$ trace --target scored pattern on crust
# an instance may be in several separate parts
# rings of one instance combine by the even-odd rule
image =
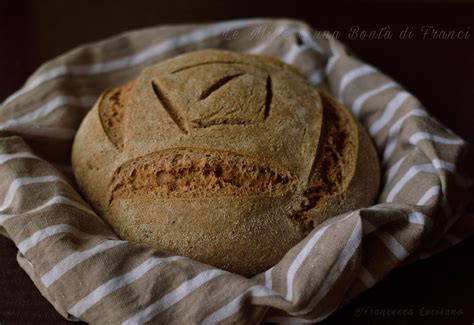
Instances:
[[[187,66],[182,67],[172,71],[169,73],[173,74],[184,71],[190,69],[203,66],[205,65],[216,64],[222,64],[241,65],[251,65],[250,63],[238,61],[224,60],[217,60],[215,61],[203,62],[197,63]]]
[[[254,122],[259,119],[264,122],[269,116],[273,98],[272,79],[268,73],[266,78],[261,80],[264,85],[261,111],[253,116],[246,116],[249,112],[246,113],[238,111],[238,106],[230,109],[226,108],[221,108],[204,116],[191,119],[186,115],[186,110],[194,109],[191,107],[182,107],[178,104],[179,100],[175,100],[171,97],[163,84],[157,79],[151,81],[152,88],[155,95],[158,99],[173,121],[184,134],[189,134],[191,128],[205,128],[218,125],[246,125]],[[197,103],[208,99],[230,83],[238,81],[238,79],[248,77],[261,78],[261,76],[254,75],[245,71],[242,71],[222,76],[204,89],[200,90],[200,96],[195,99]],[[173,71],[170,74],[184,71],[189,69],[211,64],[241,64],[251,66],[256,66],[250,63],[233,61],[212,61],[210,62],[198,63],[180,68]],[[225,92],[219,95],[225,95]],[[240,98],[242,101],[246,98]]]
[[[268,117],[270,113],[270,110],[273,97],[272,80],[271,76],[269,75],[266,80],[266,94],[264,110],[264,119],[265,121]]]
[[[199,98],[199,100],[203,100],[210,96],[211,94],[219,89],[232,80],[245,74],[243,73],[238,73],[236,74],[232,74],[224,77],[220,79],[202,92]]]
[[[185,134],[189,134],[189,126],[185,115],[181,108],[180,108],[170,100],[163,90],[161,85],[159,81],[156,80],[151,82],[152,88],[154,93],[159,101],[161,102],[162,106],[182,132]]]

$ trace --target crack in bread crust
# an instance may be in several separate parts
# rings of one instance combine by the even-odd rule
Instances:
[[[315,165],[310,175],[309,187],[303,193],[305,198],[300,209],[292,217],[301,224],[306,233],[315,227],[313,217],[306,212],[314,208],[319,209],[324,208],[330,198],[342,194],[347,188],[352,177],[356,162],[357,144],[355,140],[356,134],[354,131],[357,127],[347,112],[327,94],[320,90],[323,107],[323,127],[317,155],[321,158],[315,161]]]
[[[110,204],[116,199],[149,196],[165,198],[199,198],[209,196],[282,196],[296,189],[297,178],[291,172],[282,167],[254,158],[227,151],[192,148],[181,148],[156,152],[128,161],[117,169],[112,178]]]
[[[125,86],[111,90],[104,94],[99,106],[99,115],[103,130],[112,144],[121,151],[123,150],[124,142],[124,124],[123,124],[126,112],[126,101],[133,88],[134,82],[133,80]]]

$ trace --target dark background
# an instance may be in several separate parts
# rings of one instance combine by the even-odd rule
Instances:
[[[316,28],[339,32],[341,39],[362,58],[391,76],[419,98],[431,114],[471,143],[474,143],[474,2],[413,2],[403,1],[355,2],[335,1],[323,4],[315,0],[306,2],[288,1],[281,3],[274,2],[205,0],[197,1],[184,0],[164,1],[113,0],[99,1],[60,1],[46,0],[16,1],[0,0],[0,102],[21,86],[26,79],[42,62],[85,42],[95,41],[127,30],[156,25],[186,22],[201,22],[249,17],[289,17],[304,20]],[[408,324],[427,323],[474,324],[474,264],[472,260],[474,249],[474,238],[470,239],[430,259],[394,271],[383,281],[356,299],[326,320],[325,324],[353,323],[368,324]],[[16,248],[10,240],[0,236],[0,324],[66,323],[40,294],[16,261]],[[463,40],[441,40],[430,37],[423,39],[422,26],[432,26],[438,30],[469,31],[471,36]],[[351,30],[354,26],[367,31],[390,27],[394,35],[391,40],[350,39]],[[416,317],[421,307],[428,309],[462,309],[463,315],[454,317]],[[384,309],[412,310],[416,316],[374,316],[375,311]],[[411,27],[416,35],[413,40],[402,40],[397,36],[405,27]],[[361,309],[363,315],[357,317]]]

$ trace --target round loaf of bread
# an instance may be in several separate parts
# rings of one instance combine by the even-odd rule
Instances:
[[[298,71],[274,58],[216,50],[203,50],[185,54],[148,67],[133,81],[122,87],[105,91],[83,121],[77,133],[72,152],[72,168],[83,195],[121,238],[153,247],[164,253],[182,255],[248,277],[264,271],[279,261],[289,249],[300,241],[317,225],[331,217],[350,210],[368,206],[375,200],[379,186],[379,166],[377,154],[366,132],[343,106],[328,94],[309,85]]]

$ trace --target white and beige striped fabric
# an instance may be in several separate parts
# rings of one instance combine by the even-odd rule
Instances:
[[[342,44],[299,21],[285,20],[250,19],[206,24],[166,26],[130,32],[99,42],[82,46],[44,64],[31,76],[23,87],[7,99],[0,108],[0,230],[18,246],[18,261],[43,294],[65,318],[93,323],[133,324],[148,323],[193,324],[272,322],[286,324],[319,322],[355,296],[373,285],[398,265],[426,257],[474,234],[473,217],[466,211],[472,196],[472,152],[466,143],[431,117],[416,98],[379,70],[351,56]],[[104,89],[120,85],[133,78],[146,66],[183,52],[203,48],[222,48],[251,53],[262,53],[278,57],[300,69],[312,84],[325,87],[342,101],[369,131],[377,147],[383,168],[383,185],[376,205],[338,216],[315,229],[274,267],[250,279],[223,271],[180,256],[166,256],[155,250],[121,240],[107,227],[77,192],[71,173],[69,155],[74,134],[84,115]]]

